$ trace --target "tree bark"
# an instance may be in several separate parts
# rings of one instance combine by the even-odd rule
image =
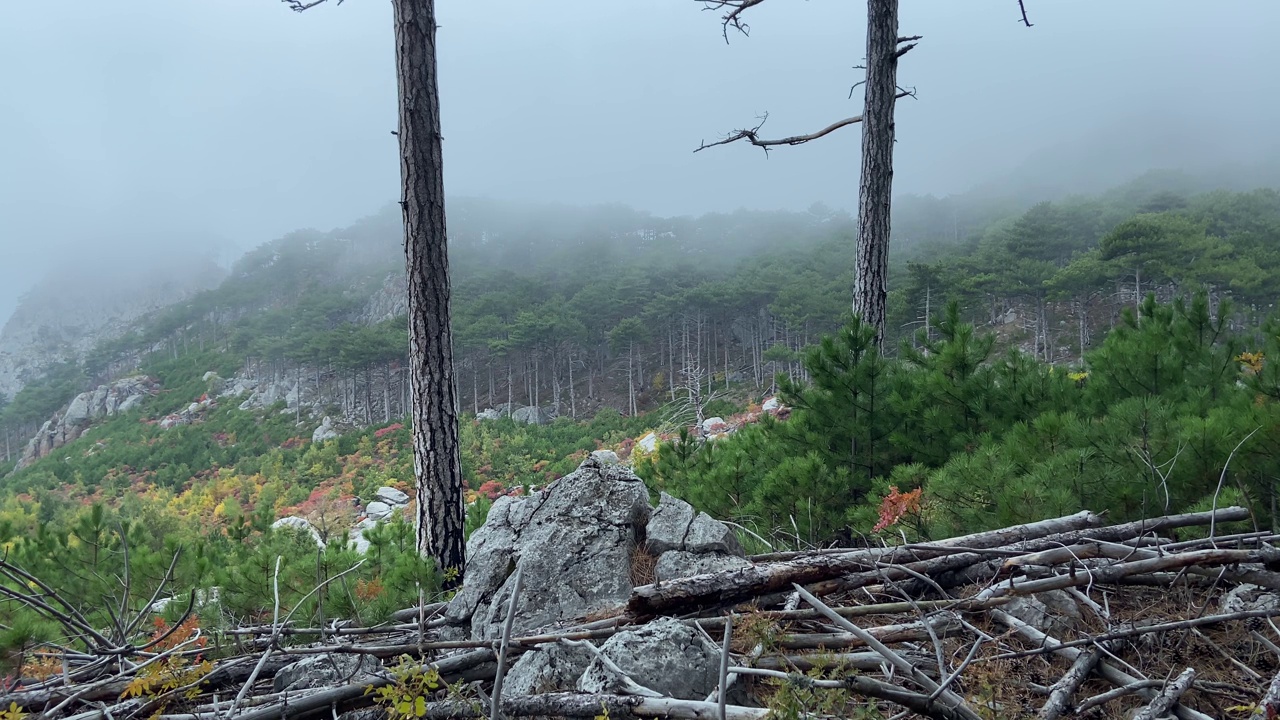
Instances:
[[[894,113],[897,91],[898,0],[868,0],[867,49],[865,95],[862,129],[862,158],[859,203],[859,231],[856,249],[853,312],[876,329],[876,345],[883,344],[886,319],[888,252],[893,169]]]
[[[403,191],[402,208],[404,221],[406,266],[409,282],[409,327],[414,461],[417,491],[416,542],[420,552],[436,561],[448,587],[460,586],[465,568],[463,479],[460,464],[457,387],[454,374],[451,326],[451,294],[446,236],[441,126],[436,57],[434,0],[393,0],[399,99],[399,137]]]

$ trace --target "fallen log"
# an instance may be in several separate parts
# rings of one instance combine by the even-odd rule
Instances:
[[[1028,539],[1098,525],[1100,517],[1085,511],[1073,515],[915,546],[910,550],[902,548],[877,548],[840,554],[808,556],[771,564],[757,565],[636,587],[627,606],[630,614],[637,619],[726,605],[757,596],[781,591],[793,584],[806,585],[858,571],[875,570],[877,562],[889,562],[927,556],[932,552],[940,554],[952,554],[955,547],[997,547]]]
[[[1144,707],[1135,713],[1132,720],[1157,720],[1166,716],[1184,693],[1189,689],[1196,676],[1196,669],[1188,667],[1179,676],[1169,683]]]
[[[1043,579],[1018,582],[1018,578],[1011,578],[987,589],[977,595],[975,599],[982,600],[1011,595],[1029,595],[1046,591],[1089,584],[1110,583],[1129,576],[1187,568],[1192,566],[1209,567],[1243,563],[1280,562],[1280,549],[1267,547],[1247,550],[1203,550],[1159,556],[1092,569],[1087,569]],[[1125,548],[1132,553],[1142,552],[1131,548]]]
[[[1057,720],[1072,709],[1072,699],[1079,688],[1092,672],[1098,663],[1102,653],[1102,647],[1095,647],[1079,654],[1066,674],[1052,686],[1049,698],[1038,713],[1037,720]]]

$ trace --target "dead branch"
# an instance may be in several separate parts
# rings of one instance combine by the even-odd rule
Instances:
[[[327,0],[281,0],[291,9],[297,12],[302,12],[309,9],[327,2]],[[340,6],[344,0],[336,0],[335,4]]]
[[[821,138],[839,129],[862,122],[863,115],[854,116],[837,121],[816,132],[777,139],[760,139],[759,131],[768,118],[768,112],[759,117],[760,122],[752,128],[733,131],[720,140],[709,143],[703,141],[693,152],[698,152],[713,147],[744,140],[768,153],[771,148],[781,146],[794,146],[804,144]],[[914,91],[902,90],[895,97],[900,98],[914,95]]]
[[[725,41],[729,43],[728,34],[729,27],[733,28],[745,36],[749,36],[749,25],[743,22],[742,15],[746,10],[762,3],[765,0],[696,0],[704,5],[704,10],[726,10],[722,18],[722,31]]]
[[[1143,708],[1133,716],[1133,720],[1154,720],[1165,717],[1183,694],[1189,689],[1196,676],[1196,669],[1188,667],[1179,676],[1169,683]]]
[[[1021,14],[1021,22],[1028,28],[1032,27],[1032,23],[1030,23],[1025,6],[1024,0],[1018,0],[1018,4]]]
[[[943,705],[949,712],[968,720],[980,720],[980,715],[968,708],[961,697],[941,686],[931,678],[869,633],[834,612],[824,603],[798,585],[794,585],[795,590],[808,603],[837,625],[860,639],[881,655],[896,668],[904,673],[926,690],[937,694]],[[934,713],[929,713],[933,716],[939,716]]]
[[[1095,647],[1077,656],[1068,672],[1053,686],[1048,699],[1037,716],[1037,720],[1055,720],[1072,710],[1071,700],[1076,692],[1097,665],[1102,652],[1101,647]]]

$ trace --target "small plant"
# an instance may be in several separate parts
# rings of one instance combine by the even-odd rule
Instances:
[[[371,686],[365,693],[372,693],[376,704],[383,708],[391,720],[401,720],[421,718],[426,714],[428,704],[435,693],[445,686],[439,675],[438,670],[433,667],[422,669],[407,655],[402,655],[397,665],[391,668],[393,680],[390,684],[375,688]]]
[[[4,708],[0,709],[0,720],[23,720],[27,717],[27,713],[18,706],[16,702],[11,702],[8,708]]]
[[[158,700],[153,717],[161,714],[167,709],[168,701],[173,695],[180,694],[185,699],[193,699],[199,695],[201,682],[213,671],[213,663],[196,654],[193,662],[182,655],[175,654],[145,666],[126,687],[120,698],[153,698]],[[206,639],[197,635],[199,629],[198,618],[192,616],[172,630],[162,618],[156,618],[152,640],[156,651],[161,653],[175,649],[188,642],[198,648],[206,647]]]
[[[881,504],[879,512],[879,520],[873,528],[873,532],[879,532],[895,524],[905,515],[919,513],[921,506],[922,489],[918,488],[906,493],[901,493],[896,486],[891,486],[890,491],[884,498]]]

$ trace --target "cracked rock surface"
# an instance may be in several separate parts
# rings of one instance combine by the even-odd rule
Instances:
[[[501,497],[494,503],[483,526],[473,533],[467,543],[468,566],[465,585],[451,601],[445,614],[460,623],[470,616],[472,639],[492,639],[500,636],[517,567],[523,570],[522,588],[517,604],[513,632],[519,634],[625,604],[632,590],[631,561],[638,531],[649,519],[648,491],[641,480],[627,467],[590,457],[574,471],[525,498]]]
[[[743,557],[743,550],[734,533],[729,527],[702,512],[697,512],[686,502],[663,492],[660,496],[660,501],[647,527],[647,549],[656,556],[671,551],[680,551],[699,554],[714,553]]]
[[[601,646],[599,651],[611,660],[632,680],[650,689],[674,698],[702,700],[718,683],[720,650],[696,630],[672,618],[661,618],[635,629],[619,632]],[[587,693],[605,693],[620,692],[623,687],[620,677],[597,658],[592,660],[578,682],[578,690]]]

